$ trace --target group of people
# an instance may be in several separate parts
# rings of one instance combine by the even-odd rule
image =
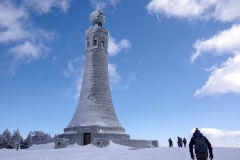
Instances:
[[[181,139],[183,138],[180,137],[177,137],[178,141],[177,140],[178,146],[179,147],[183,147],[183,143],[185,148],[187,143],[187,142],[186,138]],[[169,147],[173,147],[173,142],[171,138],[170,137],[168,141],[169,143]]]
[[[189,150],[191,158],[194,159],[196,155],[196,159],[199,160],[207,160],[208,158],[208,153],[211,160],[213,159],[213,155],[212,151],[213,149],[211,145],[211,144],[208,139],[204,136],[203,135],[197,127],[195,131],[193,134],[193,136],[190,141],[189,146]],[[178,141],[177,140],[178,146],[178,147],[182,147],[183,143],[185,148],[186,147],[187,141],[184,137],[182,141],[182,139],[181,137],[177,137]],[[170,137],[168,141],[169,143],[169,147],[173,147],[173,142],[171,138]],[[194,157],[193,148],[195,149],[195,155]]]

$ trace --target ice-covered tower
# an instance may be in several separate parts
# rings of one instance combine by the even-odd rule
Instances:
[[[105,15],[100,9],[91,13],[90,18],[92,25],[89,30],[86,31],[86,38],[85,61],[84,72],[83,77],[82,86],[80,94],[80,98],[74,115],[68,127],[82,126],[93,125],[97,125],[109,127],[119,127],[119,129],[123,129],[115,113],[112,101],[109,81],[108,70],[108,31],[102,27],[105,20]]]
[[[97,10],[91,13],[90,18],[92,25],[86,32],[86,36],[85,39],[86,43],[85,50],[85,61],[83,78],[79,101],[77,107],[73,116],[68,126],[64,130],[64,135],[70,135],[74,133],[79,132],[80,133],[74,136],[78,136],[82,134],[83,140],[78,142],[80,144],[86,144],[83,139],[85,139],[84,134],[88,133],[88,139],[99,138],[103,137],[108,138],[119,139],[129,139],[129,135],[125,134],[125,130],[120,124],[115,112],[112,101],[109,79],[108,70],[108,31],[102,27],[102,26],[105,21],[105,15],[101,10]]]
[[[131,140],[129,135],[125,133],[125,129],[120,124],[115,112],[112,101],[109,81],[108,70],[108,31],[102,27],[105,20],[105,15],[101,10],[97,10],[91,13],[90,18],[92,25],[86,32],[85,62],[83,78],[79,101],[77,107],[73,116],[68,126],[64,129],[64,133],[55,138],[55,148],[61,148],[65,147],[69,144],[73,144],[76,143],[80,145],[84,145],[92,143],[100,147],[108,145],[109,141],[113,141],[115,143],[133,147],[141,148],[152,147],[158,147],[158,141],[142,140]]]

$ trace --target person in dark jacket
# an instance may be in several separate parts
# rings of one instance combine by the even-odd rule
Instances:
[[[193,137],[191,139],[189,144],[189,148],[190,154],[192,159],[194,159],[193,148],[193,144],[195,147],[195,152],[197,160],[207,160],[208,158],[208,150],[210,155],[209,158],[212,159],[213,159],[213,155],[212,151],[213,149],[210,142],[209,143],[208,139],[204,136],[203,135],[197,127],[194,133],[193,132]],[[206,149],[203,148],[206,147]],[[200,143],[200,148],[199,146]]]
[[[178,141],[177,144],[178,142],[178,147],[182,147],[182,138],[181,137],[177,137]]]
[[[184,137],[183,141],[184,147],[186,147],[187,141]]]
[[[170,137],[168,141],[169,143],[169,147],[173,147],[173,143]]]
[[[183,142],[181,137],[179,137],[180,141],[180,147],[184,146],[183,145]]]

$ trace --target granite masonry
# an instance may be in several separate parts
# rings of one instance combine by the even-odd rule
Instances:
[[[97,10],[91,13],[90,18],[92,25],[86,32],[85,41],[86,41],[85,52],[85,59],[83,79],[82,84],[79,101],[77,107],[73,116],[68,126],[64,129],[64,133],[58,136],[60,137],[55,140],[55,148],[63,148],[68,145],[76,143],[80,145],[86,145],[91,143],[97,146],[102,147],[109,145],[109,141],[113,141],[115,143],[132,147],[141,148],[154,147],[158,147],[158,141],[144,140],[134,140],[130,139],[130,135],[126,134],[124,129],[120,123],[117,117],[113,106],[110,87],[108,71],[108,31],[102,27],[102,26],[105,21],[105,15],[101,10]]]

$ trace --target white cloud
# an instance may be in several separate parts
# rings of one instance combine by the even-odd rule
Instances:
[[[41,44],[34,44],[28,41],[27,41],[22,44],[11,48],[9,52],[12,53],[17,60],[23,60],[25,62],[29,62],[33,60],[38,59],[41,57],[42,57],[50,51],[50,49],[46,47],[40,43]]]
[[[225,30],[210,38],[206,40],[196,40],[198,41],[194,44],[195,52],[191,57],[191,62],[193,62],[204,52],[209,52],[212,54],[219,54],[217,55],[226,54],[233,54],[237,51],[240,50],[240,25],[233,25],[232,28]]]
[[[91,4],[97,9],[104,9],[107,5],[111,5],[115,7],[116,7],[117,4],[120,3],[120,0],[90,0]]]
[[[80,73],[79,74],[79,75],[76,80],[75,87],[75,94],[73,96],[74,99],[79,99],[80,95],[81,88],[83,79],[83,68]]]
[[[72,60],[68,61],[68,64],[66,69],[64,69],[63,73],[65,77],[68,77],[66,78],[73,76],[79,77],[79,74],[81,70],[80,68],[82,68],[83,63],[84,59],[83,55],[82,57],[77,57]]]
[[[137,77],[135,73],[133,72],[132,74],[128,76],[128,82],[126,83],[124,88],[127,89],[129,89],[130,84],[138,79],[137,78]]]
[[[218,147],[240,147],[240,130],[236,131],[223,130],[212,128],[199,128],[200,132],[204,134],[203,135],[209,139],[213,146]],[[195,129],[196,128],[194,128],[189,132],[191,132],[191,136]]]
[[[110,4],[114,6],[115,8],[117,4],[120,3],[120,0],[109,0]]]
[[[107,3],[102,0],[90,0],[91,4],[95,7],[94,8],[98,9],[102,9],[105,8],[106,4]]]
[[[236,54],[233,58],[230,58],[218,68],[216,66],[211,69],[213,70],[211,74],[211,75],[206,83],[206,84],[196,91],[194,96],[208,95],[212,94],[231,93],[240,93],[240,54]]]
[[[240,25],[233,25],[230,29],[222,31],[210,38],[206,40],[199,40],[194,44],[195,52],[191,57],[191,62],[193,62],[200,56],[204,53],[207,53],[215,55],[220,55],[224,54],[233,55],[233,57],[228,59],[226,62],[222,63],[222,65],[218,67],[215,64],[209,71],[211,71],[211,74],[206,83],[199,89],[195,92],[194,96],[226,93],[240,93],[240,37]]]
[[[52,62],[55,62],[58,58],[55,56],[52,58]]]
[[[45,13],[50,12],[52,7],[54,7],[66,11],[70,2],[69,0],[58,0],[60,1],[54,0],[50,1],[46,0],[39,1],[35,0],[31,1],[26,0],[19,3],[14,1],[2,0],[0,3],[0,43],[4,44],[8,47],[9,46],[12,48],[7,48],[4,52],[8,52],[11,57],[8,57],[8,65],[1,66],[1,74],[9,72],[11,75],[15,73],[16,68],[22,63],[26,63],[44,57],[44,55],[48,54],[50,50],[46,45],[46,43],[52,40],[56,35],[52,32],[41,29],[37,26],[32,23],[31,18],[32,13],[29,9],[36,11],[36,8],[42,8],[40,12]],[[7,61],[3,57],[3,55],[0,55],[0,61]]]
[[[220,139],[235,138],[240,138],[240,129],[239,131],[235,131],[221,130],[213,128],[199,128],[200,132],[204,134],[203,135],[210,139]],[[195,129],[194,127],[191,131],[192,134],[195,130]]]
[[[71,96],[72,98],[77,99],[79,98],[82,82],[83,76],[83,70],[84,58],[83,56],[81,57],[77,57],[69,61],[66,69],[64,69],[63,73],[65,77],[70,78],[72,78],[74,82],[74,86],[66,92],[67,96]]]
[[[216,3],[215,10],[213,14],[213,17],[218,20],[225,22],[226,21],[232,21],[239,20],[240,18],[239,10],[240,8],[240,1],[238,0],[220,0],[222,1],[217,0]]]
[[[109,79],[111,84],[116,84],[120,82],[122,78],[121,77],[118,73],[117,71],[117,67],[116,64],[109,63],[108,65]]]
[[[240,24],[235,24],[229,29],[222,31],[210,38],[205,40],[198,39],[194,45],[195,52],[191,57],[191,62],[193,62],[200,56],[204,53],[212,54],[218,56],[225,54],[233,56],[234,57],[230,58],[219,67],[216,66],[212,67],[210,71],[212,72],[208,80],[203,87],[195,92],[195,96],[200,95],[204,95],[224,93],[240,93],[240,64],[239,60],[240,42]],[[156,14],[157,18],[162,16],[190,19],[197,19],[208,20],[213,19],[222,22],[236,22],[240,20],[240,16],[239,12],[240,6],[240,0],[232,0],[228,1],[224,0],[163,0],[151,0],[151,2],[147,5],[147,9],[150,14]]]
[[[193,0],[181,0],[183,1],[175,0],[152,0],[147,6],[148,12],[151,13],[155,13],[156,15],[160,15],[162,14],[168,17],[174,16],[176,17],[183,18],[187,18],[196,17],[202,14],[203,10],[204,10],[204,6],[200,6],[200,5],[197,1]]]
[[[147,9],[150,14],[156,14],[159,18],[159,16],[174,17],[180,18],[195,19],[214,19],[225,22],[226,21],[235,21],[240,19],[239,11],[240,1],[238,0],[228,0],[230,1],[222,0],[180,0],[182,1],[176,0],[151,0],[151,2],[147,5]]]
[[[129,49],[131,46],[130,42],[128,41],[130,40],[124,39],[118,42],[109,34],[108,48],[108,52],[110,56],[114,56],[118,54],[120,52],[125,49]]]
[[[52,11],[54,9],[52,8],[57,8],[64,12],[68,12],[67,11],[70,6],[71,0],[24,0],[23,3],[25,7],[28,7],[34,10],[38,13],[40,14],[44,14]]]
[[[4,1],[0,2],[0,43],[5,43],[13,41],[18,41],[27,38],[29,35],[29,33],[25,28],[24,22],[28,19],[28,17],[25,11],[21,8],[19,8],[14,4],[8,1]]]

